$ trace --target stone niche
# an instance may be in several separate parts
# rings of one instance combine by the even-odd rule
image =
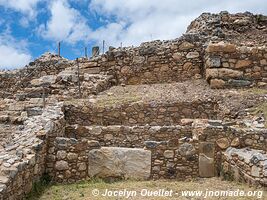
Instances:
[[[144,180],[149,178],[151,173],[151,151],[137,148],[130,148],[108,147],[103,147],[100,149],[94,149],[89,152],[88,161],[89,162],[88,167],[88,171],[89,177],[110,178],[131,178]]]

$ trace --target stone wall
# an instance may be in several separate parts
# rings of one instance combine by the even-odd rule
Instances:
[[[82,138],[90,140],[95,140],[99,142],[101,146],[123,147],[134,148],[144,148],[144,142],[149,140],[153,141],[157,141],[159,142],[164,140],[179,139],[186,137],[191,138],[192,136],[192,131],[191,127],[183,126],[176,125],[176,126],[129,126],[120,125],[106,126],[86,126],[75,125],[66,127],[66,136],[71,138],[82,139]]]
[[[30,85],[30,81],[35,78],[38,78],[43,76],[52,75],[56,75],[62,71],[66,68],[73,66],[73,62],[64,58],[58,56],[50,53],[46,53],[34,61],[29,63],[30,64],[24,67],[24,68],[11,71],[0,71],[0,89],[2,90],[0,93],[0,99],[1,97],[5,98],[11,95],[20,89],[25,88]]]
[[[192,142],[192,126],[148,126],[150,125],[142,126],[122,126],[118,125],[108,126],[81,126],[75,125],[66,127],[66,136],[79,139],[83,139],[99,141],[101,146],[112,147],[145,148],[150,151],[152,156],[151,161],[151,173],[150,178],[154,179],[165,178],[169,178],[183,180],[189,178],[193,178],[198,176],[198,141]]]
[[[172,179],[183,180],[197,177],[199,176],[198,165],[199,161],[198,156],[198,143],[193,141],[189,138],[181,139],[176,138],[169,140],[161,140],[160,142],[152,141],[145,141],[146,149],[151,150],[152,156],[152,161],[151,178],[155,180],[164,178],[167,179]]]
[[[263,86],[267,84],[267,52],[265,46],[259,47],[236,46],[236,45],[228,43],[221,42],[219,43],[210,43],[206,49],[205,60],[206,79],[210,84],[212,88],[240,87],[251,86],[251,85],[258,86]]]
[[[151,178],[155,179],[162,178],[173,178],[181,180],[196,177],[212,177],[220,174],[222,154],[229,146],[240,148],[249,147],[266,151],[266,129],[248,128],[241,128],[235,127],[233,123],[224,123],[219,120],[199,120],[183,119],[181,123],[185,126],[176,125],[172,126],[151,126],[147,125],[143,126],[138,125],[132,126],[119,125],[105,126],[92,126],[70,125],[66,127],[66,136],[79,139],[84,138],[91,140],[97,140],[103,146],[121,147],[140,148],[144,147],[152,152],[152,161]]]
[[[156,41],[144,43],[137,47],[111,49],[104,55],[88,60],[84,60],[80,67],[83,69],[95,68],[102,72],[114,75],[117,79],[119,84],[129,84],[133,85],[138,84],[151,84],[155,83],[178,82],[197,78],[201,78],[203,62],[202,61],[203,54],[202,47],[202,41],[198,38],[193,39],[184,37],[178,38],[180,39],[165,41]]]
[[[222,156],[223,152],[229,147],[238,148],[242,148],[247,147],[260,150],[266,152],[267,148],[267,129],[251,128],[241,127],[235,126],[235,123],[224,123],[219,120],[201,120],[193,123],[192,134],[192,138],[198,141],[199,145],[199,158],[200,156],[199,164],[200,176],[211,177],[215,175],[219,175],[221,170]],[[201,166],[204,166],[204,168],[209,168],[209,172],[207,174],[204,169],[204,174],[200,173],[202,172]]]
[[[102,105],[98,104],[98,105],[86,103],[82,105],[68,104],[65,105],[65,118],[69,124],[92,125],[137,125],[144,125],[148,124],[153,126],[154,125],[172,125],[179,124],[182,118],[202,118],[217,119],[217,103],[212,101],[194,101],[192,102],[185,102],[163,103],[152,102],[148,103],[140,102],[141,103],[124,104],[121,106],[112,107],[105,104]]]
[[[5,149],[1,149],[0,162],[0,200],[23,199],[28,192],[30,192],[34,183],[38,182],[45,172],[46,171],[47,157],[47,152],[49,144],[49,140],[47,138],[62,134],[64,123],[63,113],[61,111],[61,105],[46,107],[46,109],[42,115],[32,117],[26,120],[22,126],[20,132],[11,133],[15,135],[9,143],[5,145]]]
[[[252,150],[248,148],[238,149],[230,147],[227,151],[223,153],[222,162],[222,176],[226,179],[235,180],[240,182],[244,182],[254,186],[258,186],[260,185],[266,187],[267,185],[267,159],[266,152],[265,152],[258,150]]]
[[[193,133],[193,138],[197,139],[201,141],[211,141],[216,142],[216,143],[220,148],[220,149],[224,150],[231,146],[231,147],[240,148],[249,147],[254,149],[259,150],[267,151],[267,130],[265,129],[253,128],[243,128],[232,126],[223,125],[220,121],[218,121],[216,126],[215,122],[213,125],[208,124],[204,126],[201,130],[194,130]]]
[[[77,140],[73,138],[56,137],[53,144],[54,145],[49,148],[48,153],[49,163],[47,169],[52,180],[52,181],[62,183],[62,182],[66,183],[70,183],[86,179],[88,176],[88,155],[90,150],[100,148],[99,142],[95,141],[89,141],[86,139]]]

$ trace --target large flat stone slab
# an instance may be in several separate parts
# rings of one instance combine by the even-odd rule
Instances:
[[[199,156],[199,176],[205,178],[214,177],[215,175],[214,159],[206,156],[207,155],[201,154]]]
[[[200,142],[199,145],[199,176],[202,177],[206,178],[215,176],[215,172],[214,155],[214,143],[208,142]]]
[[[151,169],[151,152],[147,150],[135,148],[130,148],[108,147],[103,147],[100,149],[94,149],[89,152],[89,161],[88,173],[90,177],[109,178],[124,178],[147,179],[150,177]]]

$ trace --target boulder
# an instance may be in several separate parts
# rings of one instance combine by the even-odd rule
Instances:
[[[135,148],[130,148],[108,147],[103,147],[100,149],[94,149],[89,152],[88,171],[90,177],[109,178],[126,178],[147,179],[150,177],[151,167],[151,152],[147,150]]]

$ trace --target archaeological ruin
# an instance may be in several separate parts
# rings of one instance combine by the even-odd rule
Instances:
[[[0,200],[14,200],[23,199],[43,176],[49,177],[54,183],[71,183],[96,177],[106,179],[166,179],[185,180],[200,177],[208,177],[220,176],[228,180],[233,180],[260,187],[267,187],[267,16],[244,13],[232,14],[222,12],[218,14],[204,13],[190,24],[185,34],[179,38],[174,40],[146,42],[137,47],[110,48],[106,53],[100,55],[95,51],[93,57],[71,60],[49,53],[43,55],[23,68],[10,71],[0,71]]]

